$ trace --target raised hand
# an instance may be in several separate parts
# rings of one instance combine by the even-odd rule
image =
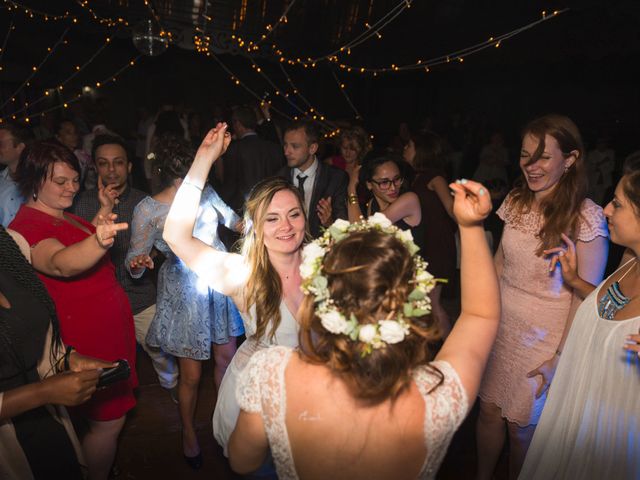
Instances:
[[[227,123],[218,123],[215,128],[211,129],[204,138],[196,154],[196,159],[203,159],[213,164],[226,150],[231,140],[231,136],[227,131]]]
[[[557,247],[545,250],[543,252],[545,256],[549,256],[550,266],[549,268],[551,272],[556,268],[558,261],[560,264],[563,277],[565,282],[570,285],[578,278],[577,271],[577,260],[575,243],[566,235],[563,233],[561,236],[562,240],[566,247]]]
[[[327,197],[325,198],[321,198],[318,203],[317,208],[317,212],[320,222],[323,226],[327,227],[331,224],[332,220],[332,210],[331,197]]]
[[[154,261],[148,254],[142,254],[135,257],[130,261],[129,265],[131,269],[139,269],[143,268],[154,269]]]
[[[128,228],[128,224],[124,222],[122,223],[113,223],[118,216],[115,214],[111,214],[107,216],[99,215],[95,233],[96,239],[100,247],[104,249],[108,249],[113,245],[117,232]]]
[[[347,190],[351,192],[355,190],[359,182],[359,175],[361,167],[361,165],[359,165],[354,167],[347,170],[347,172],[349,176],[349,190]]]
[[[107,209],[111,211],[115,205],[117,205],[119,201],[118,198],[118,193],[115,189],[113,184],[104,185],[100,178],[98,181],[98,199],[101,207]]]
[[[490,196],[486,188],[479,183],[467,179],[463,179],[449,185],[454,195],[454,201],[453,212],[457,222],[461,226],[472,226],[481,223],[489,214],[492,208],[492,204]]]

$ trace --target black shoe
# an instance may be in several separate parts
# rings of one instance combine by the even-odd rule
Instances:
[[[203,460],[202,451],[195,456],[191,457],[184,455],[185,462],[194,470],[198,470],[202,468]]]

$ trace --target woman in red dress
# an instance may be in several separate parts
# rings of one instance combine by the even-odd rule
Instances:
[[[94,479],[107,479],[115,455],[118,436],[124,424],[126,412],[136,405],[133,390],[137,384],[135,372],[135,339],[132,315],[127,297],[117,281],[107,250],[113,244],[115,235],[128,225],[114,223],[115,216],[110,213],[115,197],[109,187],[101,189],[100,197],[103,207],[91,224],[67,212],[79,187],[80,169],[76,157],[66,147],[47,142],[39,142],[26,149],[15,174],[21,190],[27,201],[20,209],[11,225],[12,229],[22,234],[30,245],[33,265],[55,303],[60,325],[61,338],[66,345],[77,347],[84,354],[110,361],[126,359],[132,368],[130,378],[98,391],[90,400],[77,409],[89,420],[89,430],[82,442],[90,477]]]

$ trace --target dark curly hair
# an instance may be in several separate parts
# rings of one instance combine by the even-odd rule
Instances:
[[[153,167],[158,171],[162,187],[165,188],[171,184],[174,180],[184,178],[188,171],[195,155],[195,150],[191,143],[180,136],[171,133],[167,133],[158,138],[153,151],[155,158],[153,161]]]
[[[406,319],[410,326],[410,334],[400,343],[390,344],[366,354],[366,343],[351,340],[347,335],[335,335],[324,329],[314,309],[314,296],[306,296],[302,309],[300,340],[302,356],[313,363],[324,364],[343,379],[355,397],[373,404],[396,398],[410,386],[412,369],[425,364],[431,359],[428,344],[441,337],[436,324],[429,316]],[[353,312],[360,325],[376,323],[380,319],[393,317],[402,309],[413,287],[414,259],[402,242],[393,236],[374,230],[353,233],[332,247],[323,260],[323,269],[326,276],[331,297],[339,310],[348,316]],[[440,376],[442,382],[442,374],[434,368]]]
[[[51,351],[51,364],[56,365],[59,360],[56,356],[63,351],[58,319],[54,303],[45,287],[13,239],[1,224],[0,227],[0,270],[7,273],[23,288],[32,295],[35,301],[41,302],[46,308],[49,314],[52,328]],[[17,346],[12,338],[9,328],[4,322],[0,322],[0,348],[11,355],[24,369],[22,354],[16,350]]]

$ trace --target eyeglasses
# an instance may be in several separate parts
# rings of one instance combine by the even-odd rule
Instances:
[[[371,182],[375,183],[381,190],[388,190],[391,186],[392,183],[396,188],[400,186],[403,182],[404,179],[401,177],[397,177],[393,179],[384,179],[379,181],[371,178]]]

